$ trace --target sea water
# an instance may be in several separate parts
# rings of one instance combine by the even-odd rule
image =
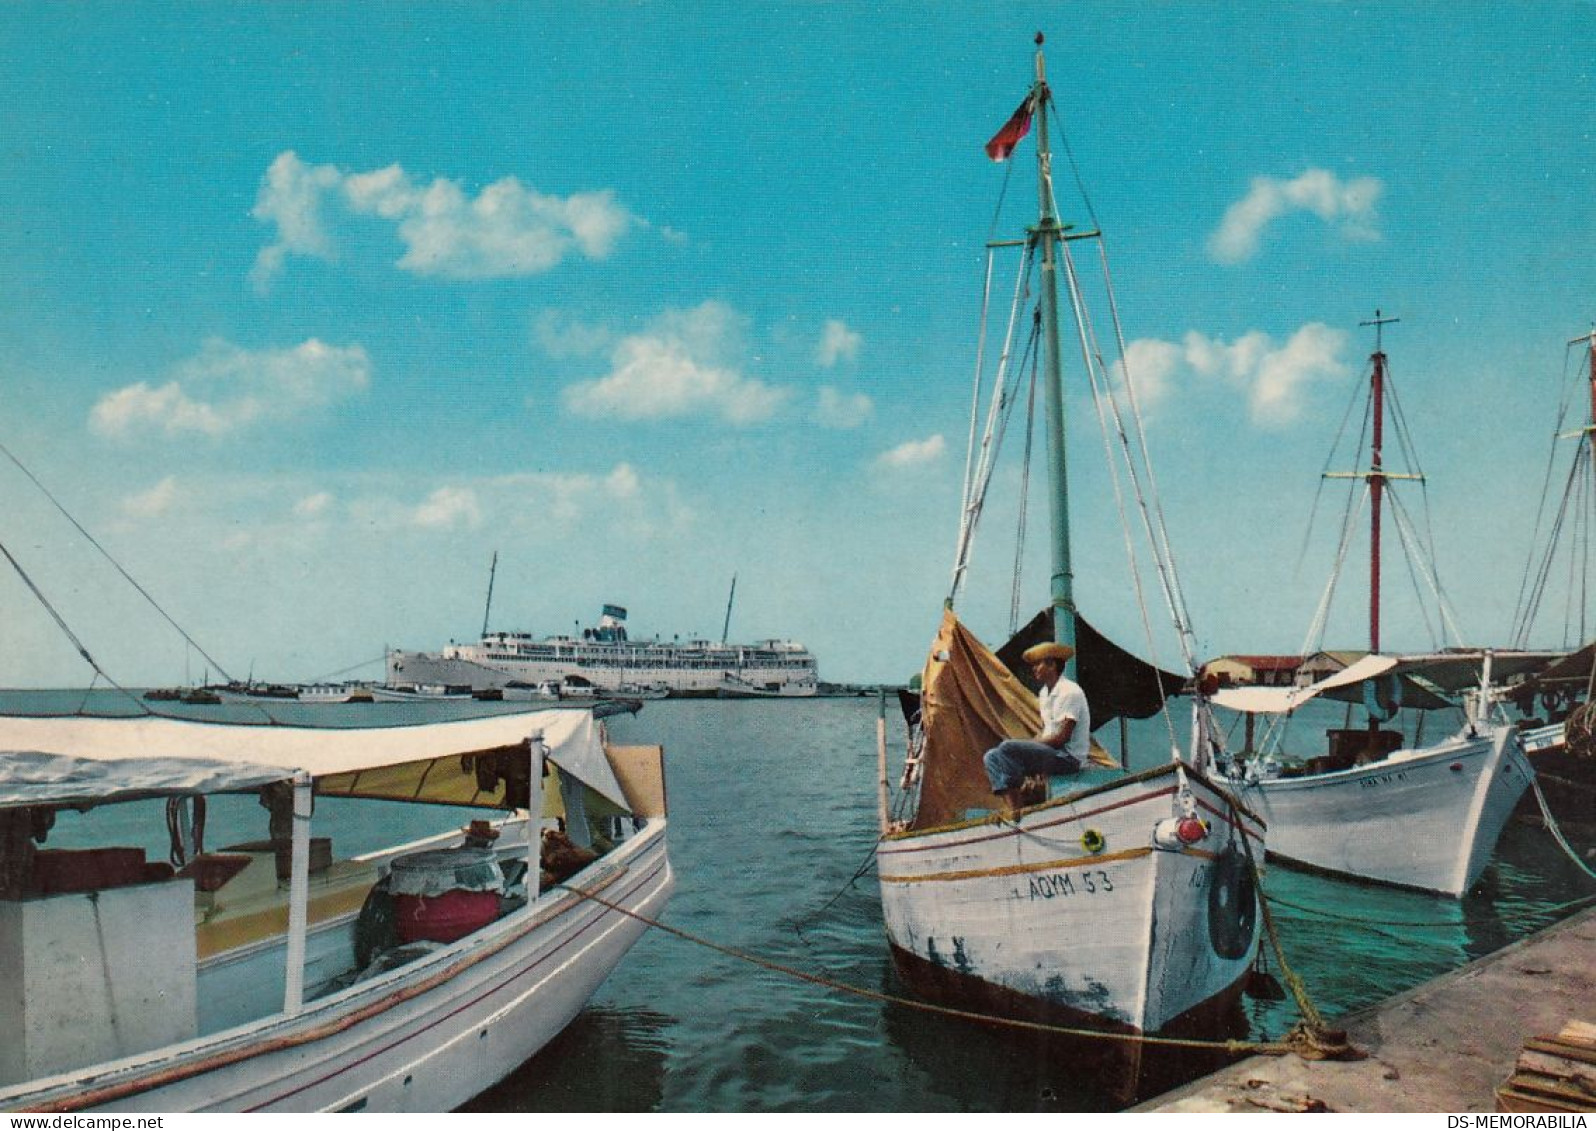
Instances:
[[[918,1010],[894,975],[882,924],[872,855],[878,828],[877,702],[874,698],[649,701],[637,716],[609,720],[615,740],[665,746],[670,817],[670,852],[679,885],[661,921],[682,935],[650,930],[561,1037],[466,1110],[728,1112],[961,1111],[1069,1111],[1109,1107],[1087,1078],[1032,1035],[980,1027]],[[1461,902],[1268,867],[1264,885],[1286,959],[1328,1019],[1367,1006],[1492,952],[1587,905],[1596,889],[1537,826],[1514,821],[1476,889]],[[340,725],[409,721],[507,708],[485,704],[231,705],[187,708],[159,704],[167,713]],[[1164,759],[1185,728],[1153,719],[1133,725],[1133,769]],[[1277,1039],[1299,1019],[1290,1001],[1245,1003],[1253,1038]],[[0,711],[76,711],[85,693],[0,693]],[[888,702],[889,775],[900,767],[902,723]],[[98,714],[116,705],[115,696],[96,691],[86,705]],[[1117,749],[1112,723],[1098,736]]]

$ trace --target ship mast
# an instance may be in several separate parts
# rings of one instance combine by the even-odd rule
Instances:
[[[494,550],[490,566],[490,575],[487,590],[483,624],[481,636],[485,638],[488,634],[490,613],[497,559],[497,551]]]
[[[1051,159],[1048,134],[1048,94],[1042,45],[1044,36],[1036,33],[1035,80],[1032,97],[1037,123],[1039,218],[1031,237],[1040,245],[1044,408],[1047,433],[1051,535],[1051,606],[1055,641],[1074,648],[1076,641],[1076,609],[1073,594],[1069,528],[1064,401],[1061,372],[1058,309],[1058,261],[1062,230],[1053,202]]]
[[[724,621],[721,641],[722,645],[726,644],[729,638],[729,624],[735,595],[736,581],[735,573],[732,579]]]
[[[1371,461],[1367,477],[1371,500],[1369,635],[1371,652],[1380,653],[1380,616],[1382,505],[1386,476],[1383,470],[1383,446],[1385,371],[1386,356],[1382,347],[1382,329],[1384,324],[1398,322],[1398,318],[1384,318],[1377,307],[1374,319],[1359,323],[1364,326],[1373,325],[1376,330],[1376,347],[1372,355],[1371,397],[1372,403]]]

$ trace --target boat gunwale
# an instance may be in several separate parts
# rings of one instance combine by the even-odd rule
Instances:
[[[1286,777],[1278,776],[1249,781],[1236,780],[1237,787],[1244,789],[1267,789],[1271,791],[1295,791],[1315,786],[1344,784],[1357,778],[1402,770],[1430,768],[1428,764],[1450,758],[1476,758],[1494,752],[1497,736],[1488,732],[1471,735],[1460,733],[1444,739],[1432,746],[1402,748],[1379,760],[1338,770]],[[1495,727],[1512,732],[1509,724],[1491,724]],[[1398,754],[1406,754],[1410,756],[1396,760]],[[1508,741],[1512,741],[1514,734],[1509,732]],[[1520,753],[1524,753],[1520,742]]]
[[[1190,766],[1183,759],[1171,762],[1077,791],[1022,809],[1017,816],[1019,820],[1028,815],[1075,804],[1087,798],[1184,770],[1191,777],[1215,793],[1227,798],[1236,812],[1257,825],[1259,837],[1267,826],[1263,818],[1249,808],[1232,788],[1217,783],[1206,775]],[[904,852],[923,851],[927,846],[888,847],[933,836],[999,825],[1008,828],[992,837],[975,838],[981,840],[1013,835],[1017,828],[1016,822],[998,812],[921,829],[906,829],[882,834],[878,855],[893,855]],[[1068,817],[1065,821],[1081,819],[1144,799],[1136,798],[1115,805]],[[1178,786],[1168,788],[1146,796],[1164,796],[1176,793]],[[1049,822],[1023,831],[1032,832],[1064,822]],[[1236,821],[1217,813],[1229,824],[1240,827]]]

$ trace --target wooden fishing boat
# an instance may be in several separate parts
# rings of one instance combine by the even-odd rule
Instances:
[[[1460,897],[1478,880],[1513,809],[1534,778],[1518,732],[1503,710],[1508,681],[1521,679],[1556,659],[1557,654],[1456,648],[1434,654],[1402,656],[1381,655],[1382,515],[1386,492],[1396,481],[1423,480],[1421,472],[1387,467],[1383,456],[1387,400],[1394,402],[1380,334],[1394,320],[1377,311],[1366,324],[1377,331],[1368,384],[1369,467],[1325,477],[1363,481],[1369,507],[1369,654],[1345,669],[1306,687],[1244,687],[1219,691],[1213,699],[1220,707],[1284,720],[1309,700],[1322,697],[1361,707],[1364,724],[1328,729],[1326,750],[1309,753],[1284,747],[1284,727],[1272,727],[1260,749],[1252,746],[1253,723],[1249,717],[1247,747],[1229,768],[1243,798],[1270,823],[1269,855],[1326,873]],[[1436,742],[1408,741],[1397,723],[1403,709],[1432,718],[1438,713],[1462,713],[1458,727]],[[1433,563],[1414,561],[1434,594],[1442,594]],[[1411,556],[1426,541],[1409,526],[1399,528]],[[1333,575],[1317,619],[1320,632],[1337,579]],[[1439,609],[1442,626],[1452,626],[1444,601]]]
[[[1264,826],[1203,765],[1211,731],[1202,697],[1193,698],[1193,752],[1184,758],[1163,745],[1158,766],[1138,773],[1103,765],[1051,782],[1015,813],[998,810],[981,756],[1002,739],[1035,735],[1039,721],[1036,695],[1000,656],[1016,659],[1028,636],[1057,641],[1076,651],[1068,671],[1085,690],[1093,724],[1169,711],[1167,699],[1189,681],[1138,659],[1103,638],[1076,611],[1071,582],[1058,293],[1060,277],[1070,282],[1072,311],[1083,311],[1068,240],[1096,238],[1097,232],[1065,234],[1054,204],[1048,130],[1051,100],[1039,38],[1033,84],[1022,105],[987,149],[994,160],[1005,160],[1036,120],[1040,217],[1022,245],[1028,267],[1040,264],[1039,311],[1028,318],[1029,278],[1015,284],[1016,304],[1009,326],[1034,325],[1045,405],[1053,574],[1051,608],[997,654],[985,647],[953,611],[966,570],[970,540],[986,495],[1001,429],[989,426],[977,450],[972,422],[972,459],[950,594],[916,693],[904,697],[910,745],[897,804],[890,798],[882,729],[881,838],[876,852],[884,923],[899,975],[927,999],[994,1017],[1044,1021],[1079,1030],[1071,1058],[1121,1102],[1150,1093],[1170,1063],[1151,1052],[1146,1035],[1235,1036],[1236,1005],[1259,942],[1260,920],[1253,863],[1264,856]],[[1151,543],[1172,609],[1183,607],[1162,537]],[[991,403],[1010,406],[1020,395],[1000,368]],[[1191,669],[1189,633],[1181,643]]]
[[[0,938],[12,990],[0,997],[0,1109],[15,1111],[448,1111],[503,1077],[540,1049],[576,1015],[664,906],[674,883],[667,852],[662,750],[612,746],[592,710],[547,710],[415,726],[336,728],[225,725],[167,718],[3,718],[0,725]],[[360,845],[391,827],[415,827],[440,830],[375,849]],[[268,835],[209,849],[225,819]],[[170,861],[146,859],[151,840],[170,848]]]

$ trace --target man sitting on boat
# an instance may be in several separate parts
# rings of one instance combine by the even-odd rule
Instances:
[[[1022,657],[1041,686],[1037,697],[1042,720],[1040,733],[1033,739],[1006,739],[985,753],[982,760],[994,794],[1002,797],[1011,813],[1022,807],[1022,787],[1027,776],[1077,774],[1088,762],[1091,730],[1089,706],[1082,687],[1062,675],[1064,666],[1074,654],[1074,649],[1065,644],[1050,642],[1027,648]]]

